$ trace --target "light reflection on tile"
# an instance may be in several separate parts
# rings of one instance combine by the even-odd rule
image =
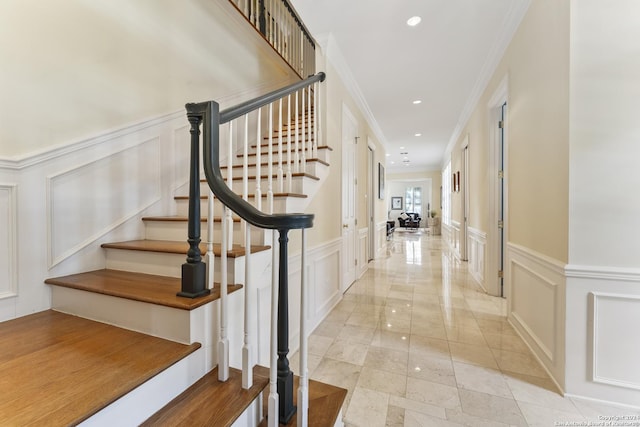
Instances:
[[[389,245],[389,257],[370,262],[367,272],[348,289],[343,298],[309,338],[309,366],[310,378],[346,388],[348,392],[343,409],[345,426],[461,426],[548,425],[565,420],[597,420],[597,415],[639,414],[631,410],[565,398],[558,393],[553,383],[506,319],[507,300],[485,294],[470,275],[467,264],[459,261],[444,249],[440,236],[427,236],[416,232],[396,235]],[[295,352],[290,358],[294,370],[298,369],[298,356]]]

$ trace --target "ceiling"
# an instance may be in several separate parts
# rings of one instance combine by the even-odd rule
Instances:
[[[387,150],[386,168],[389,173],[412,172],[441,169],[444,156],[450,141],[455,142],[529,4],[529,0],[290,0],[307,27],[325,51],[326,55],[342,76],[367,116],[371,126]],[[411,16],[420,16],[423,20],[414,28],[405,23]]]

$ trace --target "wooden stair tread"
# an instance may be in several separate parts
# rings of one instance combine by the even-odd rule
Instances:
[[[342,406],[347,395],[346,389],[309,379],[309,404],[308,427],[333,427],[338,419]],[[258,425],[261,427],[267,427],[267,420],[268,396],[264,396],[263,403],[263,410],[266,415],[265,419]],[[254,372],[259,375],[268,377],[269,373],[269,369],[261,366],[256,366]],[[299,376],[294,376],[294,405],[297,405],[297,392],[299,384]],[[295,414],[286,426],[291,427],[297,426],[297,417]]]
[[[307,163],[312,162],[316,162],[322,164],[329,167],[329,163],[323,160],[316,158],[309,158],[305,160]],[[237,168],[241,168],[245,167],[241,164],[236,164],[238,165],[234,165],[231,167],[235,169]],[[257,163],[253,162],[248,164],[248,167],[255,167]],[[268,162],[264,161],[266,162],[261,162],[261,166],[268,166]],[[221,166],[220,169],[222,170],[226,170],[228,166]],[[294,160],[292,160],[291,163],[294,163]],[[282,162],[286,164],[286,161]]]
[[[80,290],[107,295],[185,310],[192,310],[205,304],[220,298],[220,285],[215,286],[210,294],[197,298],[180,297],[176,295],[181,289],[181,279],[177,278],[115,270],[105,269],[48,279],[44,283]],[[228,293],[234,292],[242,287],[241,285],[228,285]]]
[[[0,379],[0,394],[4,397],[0,401],[0,410],[3,425],[76,425],[198,349],[200,344],[185,345],[50,310],[45,311],[0,323]]]
[[[143,251],[167,253],[180,254],[186,255],[189,245],[187,242],[159,240],[135,240],[126,242],[105,243],[100,246],[109,249],[117,249]],[[245,248],[239,245],[233,245],[232,250],[228,251],[227,256],[230,258],[245,256],[246,253]],[[270,249],[270,246],[256,245],[251,245],[251,253],[261,252]],[[214,242],[213,251],[215,256],[220,256],[221,252],[221,245]],[[199,247],[203,256],[206,254],[206,243],[201,243]]]
[[[274,193],[273,196],[275,198],[294,197],[292,198],[307,198],[308,196],[304,194],[282,192],[284,193]],[[190,196],[174,196],[174,200],[188,200]],[[206,195],[202,195],[199,197],[203,200],[205,200],[209,197]],[[249,194],[247,198],[255,198],[255,194]],[[266,198],[267,196],[266,192],[262,194],[262,198]]]
[[[253,385],[249,390],[242,389],[242,373],[238,370],[230,367],[229,378],[226,382],[218,382],[218,368],[216,367],[193,385],[148,419],[140,426],[214,426],[218,427],[229,426],[241,415],[249,404],[257,398],[260,393],[266,388],[269,382],[268,377],[261,376],[254,373]]]

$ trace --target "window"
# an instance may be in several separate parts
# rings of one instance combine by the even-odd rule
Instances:
[[[409,212],[416,213],[422,217],[422,191],[421,187],[406,187],[405,194],[405,212]]]

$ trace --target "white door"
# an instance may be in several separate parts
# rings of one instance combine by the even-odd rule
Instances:
[[[357,268],[357,221],[356,216],[357,176],[356,172],[357,160],[356,156],[357,130],[357,122],[352,114],[345,105],[343,105],[342,124],[342,217],[343,276],[341,287],[342,292],[346,291],[351,284],[356,280]]]

